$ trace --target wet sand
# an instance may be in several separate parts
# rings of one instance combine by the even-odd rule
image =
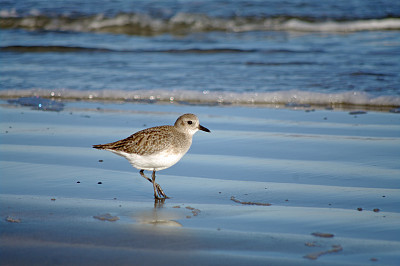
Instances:
[[[122,103],[118,104],[71,102],[60,112],[45,112],[10,106],[3,101],[1,106],[0,191],[1,264],[124,265],[144,265],[158,263],[169,265],[308,265],[396,265],[400,260],[400,164],[400,115],[391,113],[373,112],[352,114],[344,110],[279,109],[256,107],[221,107]],[[139,171],[131,167],[125,159],[109,152],[92,149],[91,145],[118,140],[146,127],[173,123],[179,115],[188,112],[198,114],[201,124],[212,130],[211,134],[199,132],[194,136],[192,148],[184,158],[175,166],[157,173],[157,181],[171,198],[163,202],[154,202],[151,184],[139,175]]]

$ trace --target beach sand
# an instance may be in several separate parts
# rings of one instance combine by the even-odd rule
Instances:
[[[349,113],[345,110],[317,110],[229,106],[200,106],[168,104],[69,102],[61,112],[46,112],[10,105],[1,100],[0,155],[0,265],[7,265],[179,265],[400,265],[400,115],[386,112]],[[174,123],[178,116],[188,112],[197,114],[201,124],[211,130],[211,134],[199,132],[194,136],[192,147],[179,163],[168,169],[157,172],[157,181],[171,198],[163,202],[154,202],[151,184],[139,175],[139,170],[132,168],[127,160],[111,153],[90,148],[94,144],[106,143],[124,138],[137,131],[148,127]]]

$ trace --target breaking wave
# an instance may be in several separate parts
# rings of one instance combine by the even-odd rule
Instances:
[[[42,89],[30,89],[16,90],[0,90],[0,98],[6,99],[10,99],[22,97],[39,97],[50,98],[62,101],[74,100],[81,101],[114,101],[137,102],[149,103],[164,102],[193,105],[270,105],[292,107],[307,107],[314,106],[337,107],[352,107],[363,106],[377,109],[381,108],[400,107],[400,96],[376,96],[363,92],[357,92],[325,93],[295,90],[270,92],[248,92],[244,93],[230,92],[201,91],[183,90],[136,90],[132,91],[114,90],[84,91],[68,89],[58,89],[54,90]]]
[[[196,32],[222,31],[227,32],[266,31],[290,31],[313,32],[349,32],[383,30],[400,30],[400,18],[392,18],[390,17],[378,19],[350,20],[341,21],[335,20],[315,20],[314,18],[302,17],[281,16],[269,17],[235,17],[227,18],[211,17],[204,14],[200,14],[178,13],[169,18],[156,18],[147,14],[131,13],[122,13],[111,17],[100,14],[89,16],[76,17],[62,16],[31,15],[20,17],[15,13],[3,9],[0,13],[0,27],[4,29],[20,29],[55,31],[92,32],[104,32],[121,34],[140,35],[151,35],[167,33],[176,34],[185,34]]]

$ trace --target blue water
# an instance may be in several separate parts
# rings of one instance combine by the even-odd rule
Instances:
[[[0,12],[1,39],[0,96],[9,98],[36,95],[66,98],[125,100],[143,99],[168,101],[247,104],[252,103],[270,104],[277,103],[337,104],[383,106],[400,106],[400,2],[388,0],[382,1],[258,1],[254,0],[238,1],[170,1],[84,1],[33,1],[2,1]]]

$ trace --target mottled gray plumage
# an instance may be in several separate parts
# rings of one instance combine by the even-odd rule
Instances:
[[[132,135],[122,140],[106,144],[99,145],[95,145],[92,147],[99,149],[103,149],[126,152],[127,153],[136,154],[145,156],[159,152],[163,150],[170,150],[174,153],[178,153],[188,147],[190,147],[191,141],[191,137],[179,131],[173,126],[159,126],[157,127],[149,128],[135,133]]]
[[[192,142],[192,136],[199,130],[210,132],[208,129],[200,125],[197,117],[193,114],[184,114],[178,118],[173,126],[162,126],[154,127],[142,130],[124,139],[114,142],[106,144],[93,145],[93,148],[111,151],[128,159],[132,166],[141,170],[140,174],[148,180],[153,183],[154,193],[155,198],[167,198],[159,185],[155,181],[155,171],[165,169],[173,165],[180,160],[189,149]],[[145,176],[142,170],[148,170],[153,171],[152,179]]]

